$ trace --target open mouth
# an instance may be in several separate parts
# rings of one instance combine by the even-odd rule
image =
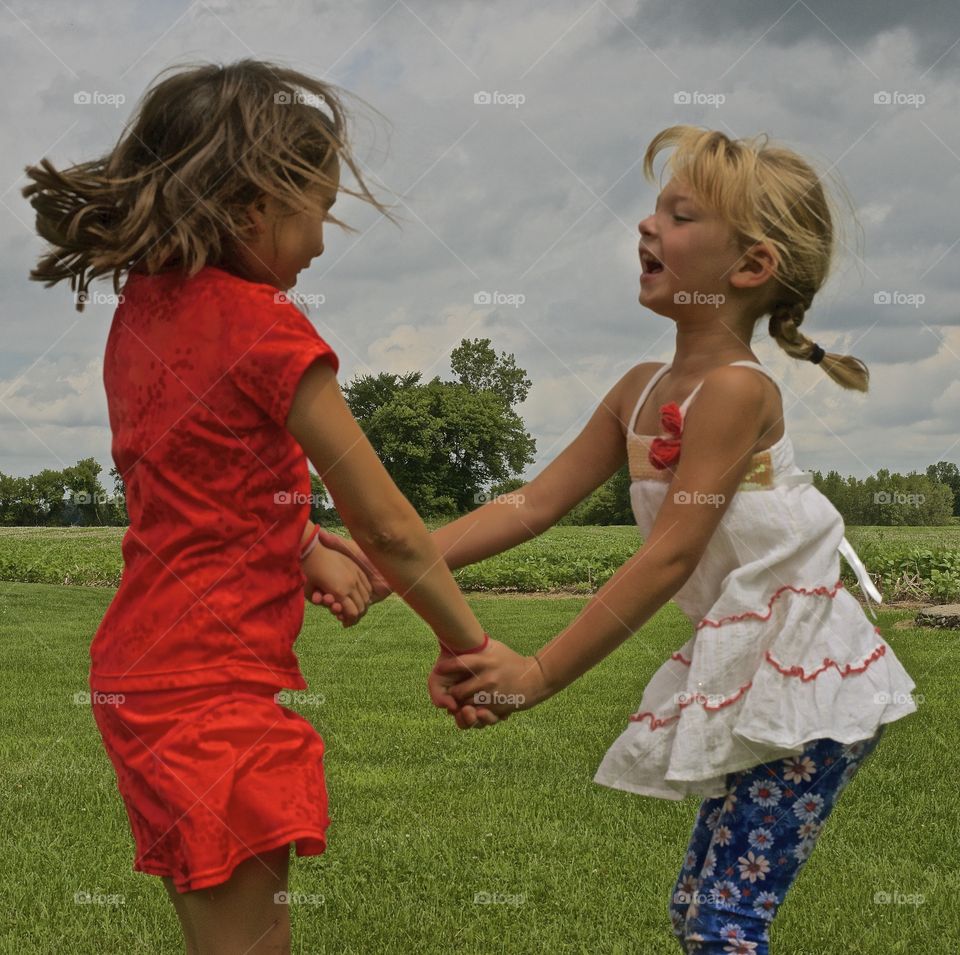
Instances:
[[[664,267],[662,263],[651,254],[645,250],[641,250],[640,257],[643,274],[655,274],[663,271]]]

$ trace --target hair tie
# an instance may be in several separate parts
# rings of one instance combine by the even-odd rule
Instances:
[[[814,343],[814,348],[808,360],[818,365],[822,360],[825,354],[825,350],[818,344]]]

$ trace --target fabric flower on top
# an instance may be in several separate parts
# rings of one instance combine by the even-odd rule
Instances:
[[[655,437],[650,444],[648,456],[651,464],[660,471],[671,466],[679,459],[681,447],[680,437],[682,432],[683,423],[680,409],[676,402],[669,402],[660,407],[660,417],[662,432],[670,434],[674,437],[668,438]]]

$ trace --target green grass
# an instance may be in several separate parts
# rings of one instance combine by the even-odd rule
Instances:
[[[455,571],[454,576],[461,589],[467,592],[571,593],[589,595],[605,583],[643,543],[637,526],[622,526],[559,526],[506,552]],[[910,599],[942,604],[960,598],[960,525],[939,527],[849,527],[846,534],[877,582],[888,604]],[[121,541],[125,528],[0,527],[0,580],[24,582],[109,587],[118,586],[122,567]],[[841,575],[846,586],[859,596],[859,587],[852,569],[841,561]],[[427,521],[432,530],[441,522]],[[330,528],[343,534],[342,528]]]
[[[430,632],[395,596],[371,608],[360,625],[344,632],[326,612],[310,606],[297,648],[311,690],[325,701],[299,707],[325,738],[332,821],[328,853],[291,862],[291,891],[323,897],[323,904],[293,906],[294,953],[466,952],[677,953],[665,909],[697,809],[695,798],[677,804],[609,790],[590,781],[604,751],[619,733],[653,670],[689,634],[689,625],[673,604],[662,609],[634,638],[573,686],[537,709],[482,732],[462,733],[426,700],[424,681],[433,656]],[[72,698],[86,688],[89,640],[113,593],[109,589],[0,583],[0,665],[8,692],[2,696],[2,795],[4,915],[0,953],[163,953],[180,951],[176,917],[158,878],[132,872],[133,844],[114,777],[88,708]],[[956,634],[893,628],[908,612],[881,612],[883,634],[915,679],[923,701],[917,713],[889,727],[876,752],[846,790],[774,925],[772,950],[780,955],[948,953],[960,946],[956,834],[960,829],[953,766],[958,746],[956,684],[960,653]],[[487,630],[528,653],[564,627],[585,603],[582,597],[516,598],[476,596],[469,601]],[[874,904],[876,892],[923,895],[920,906]],[[123,904],[75,904],[78,890],[123,898]],[[517,904],[475,904],[475,893],[497,893]]]

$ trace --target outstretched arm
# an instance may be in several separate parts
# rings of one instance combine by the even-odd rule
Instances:
[[[530,697],[531,705],[561,690],[609,654],[654,615],[679,590],[694,571],[752,463],[752,453],[760,435],[764,397],[763,386],[756,375],[745,375],[740,368],[719,368],[706,377],[698,402],[692,405],[684,426],[682,455],[645,544],[598,591],[571,624],[531,658],[514,659],[498,649],[485,660],[477,659],[466,678],[450,690],[460,704],[481,693],[491,697],[495,713],[499,705],[492,695]],[[443,674],[457,663],[441,661],[436,666]]]
[[[529,483],[498,500],[494,500],[433,532],[432,536],[450,569],[456,569],[510,549],[541,534],[606,481],[623,465],[626,459],[624,423],[621,419],[624,395],[631,396],[640,382],[647,379],[655,366],[649,362],[631,368],[606,394],[578,436]]]

